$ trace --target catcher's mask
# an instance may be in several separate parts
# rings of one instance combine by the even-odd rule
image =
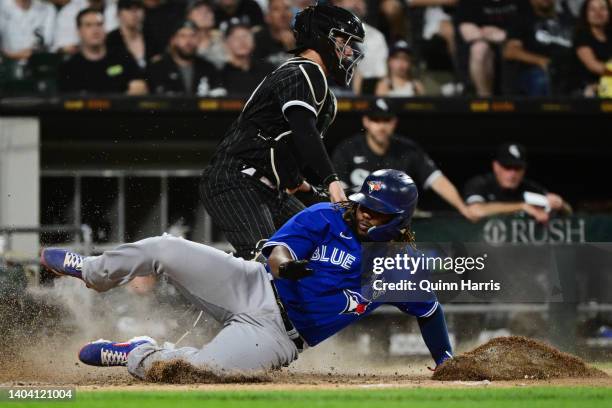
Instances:
[[[316,4],[301,11],[297,14],[294,25],[294,33],[296,40],[296,48],[291,52],[298,54],[307,49],[313,49],[319,53],[331,77],[340,85],[349,85],[354,73],[355,68],[364,57],[363,44],[365,33],[361,20],[351,12],[342,8],[323,4]]]

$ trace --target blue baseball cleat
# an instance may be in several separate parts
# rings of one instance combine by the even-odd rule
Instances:
[[[447,350],[446,350],[444,355],[441,358],[439,362],[440,363],[437,363],[435,368],[427,367],[430,371],[434,372],[446,361],[454,358],[452,354]]]
[[[82,275],[81,271],[84,257],[76,253],[63,249],[46,248],[41,251],[40,263],[47,268],[56,274],[62,276],[70,276],[82,279]]]
[[[79,360],[86,364],[94,366],[127,366],[128,354],[137,347],[144,344],[151,344],[156,345],[155,340],[147,336],[141,336],[133,338],[126,342],[121,343],[109,341],[101,339],[97,341],[86,344],[79,352]]]

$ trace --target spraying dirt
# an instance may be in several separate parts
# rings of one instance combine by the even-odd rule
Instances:
[[[443,381],[464,381],[537,379],[541,380],[555,378],[588,378],[607,377],[606,373],[589,366],[581,359],[575,356],[561,352],[553,347],[542,342],[524,337],[512,336],[495,338],[471,351],[460,355],[446,362],[434,372],[433,379]]]
[[[66,384],[95,387],[130,387],[147,384],[130,376],[124,367],[104,368],[89,367],[78,362],[76,355],[83,344],[101,337],[124,340],[136,335],[151,335],[159,340],[176,340],[192,325],[197,313],[120,290],[105,294],[94,293],[73,280],[61,279],[51,288],[30,289],[27,293],[4,297],[0,307],[0,384],[26,385],[31,384]],[[386,359],[374,353],[367,359],[362,355],[356,356],[354,344],[347,344],[346,339],[334,338],[312,350],[306,350],[289,369],[263,375],[247,376],[242,375],[218,377],[205,370],[199,370],[183,362],[174,362],[158,365],[146,377],[151,386],[171,387],[175,384],[196,384],[226,386],[326,386],[333,387],[371,385],[428,385],[452,386],[452,382],[429,381],[430,375],[425,368],[429,360]],[[587,366],[583,361],[544,344],[524,338],[509,337],[496,339],[447,363],[434,374],[434,380],[524,380],[569,381],[591,384],[600,383],[610,387],[611,379],[603,373]],[[199,347],[207,343],[218,329],[218,324],[205,317],[181,345]]]
[[[251,383],[272,382],[271,377],[264,373],[258,374],[237,374],[219,375],[207,370],[197,368],[190,364],[182,360],[176,360],[167,361],[158,361],[153,363],[151,368],[146,373],[145,380],[151,382],[157,382],[173,384],[183,384],[202,383],[206,384],[225,383]]]

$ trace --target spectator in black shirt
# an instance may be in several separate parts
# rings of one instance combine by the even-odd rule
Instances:
[[[366,134],[358,134],[344,141],[335,149],[332,161],[341,180],[350,191],[357,192],[370,172],[385,168],[401,170],[411,176],[422,190],[430,188],[467,218],[471,219],[472,215],[455,187],[439,169],[427,154],[412,140],[395,134],[398,121],[396,116],[390,107],[391,101],[379,98],[374,103],[371,109],[361,120]]]
[[[508,38],[503,54],[505,59],[510,62],[505,68],[513,80],[507,89],[507,93],[531,96],[542,96],[552,94],[562,94],[567,92],[567,81],[570,75],[572,47],[572,23],[570,17],[565,15],[559,15],[556,11],[556,0],[531,0],[532,11],[521,17],[509,31]]]
[[[467,182],[464,191],[464,199],[476,217],[481,218],[496,215],[524,212],[535,218],[539,222],[548,222],[550,211],[560,211],[571,212],[571,208],[559,195],[551,193],[538,184],[525,178],[527,164],[525,147],[516,143],[507,143],[500,146],[492,163],[493,172],[485,175],[477,176]]]
[[[147,78],[151,92],[158,94],[175,95],[222,96],[226,93],[220,86],[219,74],[213,64],[201,58],[196,55],[197,47],[196,28],[193,22],[187,20],[175,25],[174,33],[171,37],[168,52],[163,55],[161,59],[152,63],[148,70]]]
[[[267,26],[255,33],[255,49],[253,55],[254,60],[265,60],[270,63],[278,66],[292,56],[288,51],[294,48],[295,40],[291,26],[292,16],[289,0],[269,0],[268,11],[265,17]]]
[[[456,19],[461,38],[469,49],[468,64],[470,77],[478,96],[487,97],[493,94],[495,78],[495,60],[499,53],[499,47],[505,42],[510,24],[520,18],[521,12],[525,12],[522,5],[525,0],[461,0],[457,8]]]
[[[77,15],[77,27],[80,40],[79,51],[68,60],[60,65],[58,85],[59,91],[63,93],[126,93],[132,95],[143,94],[147,92],[146,84],[137,66],[131,58],[108,52],[105,43],[106,35],[104,29],[104,19],[100,11],[93,9],[84,9]]]
[[[604,75],[612,75],[606,64],[612,61],[612,12],[610,3],[606,0],[586,0],[581,9],[579,21],[574,39],[574,46],[576,57],[575,88],[582,94],[589,96],[595,95],[600,77]]]
[[[251,27],[262,26],[264,25],[264,19],[262,10],[256,1],[252,0],[216,0],[217,8],[216,7],[215,19],[218,27],[224,30],[223,25],[230,24],[230,20],[238,19],[241,23]]]
[[[53,45],[53,49],[59,52],[69,55],[75,54],[78,50],[79,37],[78,34],[78,29],[76,25],[76,18],[79,12],[87,8],[95,9],[101,12],[104,17],[105,32],[109,32],[117,28],[118,24],[117,17],[117,10],[115,0],[72,0],[58,11],[55,26]]]
[[[229,95],[249,95],[261,81],[268,74],[274,69],[273,65],[265,61],[257,60],[253,60],[252,55],[254,48],[254,41],[253,34],[249,27],[236,21],[235,24],[230,25],[225,33],[226,39],[226,46],[228,54],[228,61],[222,69],[222,82]]]
[[[119,28],[111,32],[107,35],[106,44],[109,52],[118,53],[128,58],[132,58],[137,65],[142,69],[146,68],[147,62],[153,57],[143,34],[144,8],[142,0],[119,0],[117,4],[119,25]]]

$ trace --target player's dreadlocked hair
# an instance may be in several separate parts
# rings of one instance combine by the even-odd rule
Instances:
[[[343,219],[349,223],[351,223],[355,220],[356,216],[356,211],[359,205],[358,203],[348,200],[335,203],[333,207],[337,210],[345,210],[343,215]],[[416,250],[416,237],[415,232],[409,229],[404,229],[400,237],[391,241],[392,242],[401,242],[410,244]]]

